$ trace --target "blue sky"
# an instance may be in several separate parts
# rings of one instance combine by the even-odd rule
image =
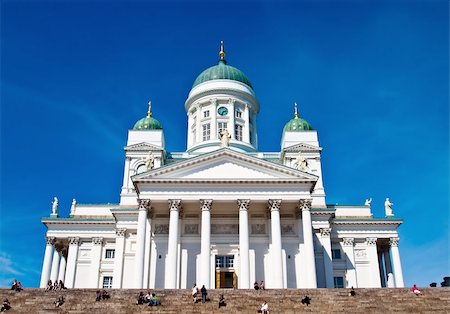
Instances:
[[[146,114],[148,100],[152,99],[154,116],[164,125],[167,151],[183,151],[186,147],[186,116],[184,102],[197,75],[217,62],[219,42],[224,39],[229,64],[239,68],[250,78],[261,106],[258,123],[259,151],[279,151],[282,128],[293,115],[293,101],[298,102],[300,114],[317,130],[323,151],[322,162],[328,204],[362,204],[367,197],[373,197],[372,210],[376,218],[384,216],[383,201],[388,196],[394,204],[394,214],[405,220],[400,229],[400,248],[406,285],[440,282],[449,272],[449,14],[448,1],[438,1],[337,1],[247,2],[67,1],[1,1],[1,139],[0,286],[8,286],[12,278],[18,278],[27,287],[38,287],[45,245],[45,229],[39,218],[50,215],[52,198],[58,195],[61,215],[68,215],[72,197],[80,203],[118,203],[121,188],[127,130]]]

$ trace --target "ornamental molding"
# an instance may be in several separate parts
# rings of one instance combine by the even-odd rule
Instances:
[[[133,183],[155,182],[156,183],[221,183],[233,183],[237,182],[246,183],[292,183],[296,184],[301,183],[313,183],[318,180],[318,176],[302,172],[292,168],[238,152],[224,148],[208,153],[207,153],[169,165],[154,169],[151,171],[132,176]],[[212,165],[224,164],[227,163],[234,163],[240,166],[248,168],[252,170],[269,174],[273,178],[236,178],[205,179],[203,178],[179,178],[188,170],[191,172],[200,171],[204,171],[205,167],[208,168]]]
[[[103,238],[101,237],[94,237],[96,238],[92,238],[92,243],[95,245],[102,245],[103,243]]]
[[[365,240],[366,245],[371,246],[376,246],[377,242],[377,238],[366,238],[366,242]]]
[[[126,233],[127,229],[125,228],[119,228],[115,230],[117,236],[120,237],[124,237]]]
[[[238,199],[237,202],[240,211],[247,211],[249,209],[250,201],[249,199]]]
[[[354,238],[342,238],[342,242],[343,246],[353,246],[354,244]]]
[[[201,211],[210,211],[211,209],[213,200],[211,199],[200,199],[200,205]]]
[[[68,240],[69,245],[78,245],[80,242],[80,238],[78,237],[69,237]]]
[[[397,247],[399,243],[399,238],[397,237],[393,237],[395,238],[390,238],[389,242],[390,246]]]
[[[298,209],[302,211],[310,210],[312,205],[312,199],[300,199],[298,203]]]
[[[161,147],[153,145],[148,143],[142,142],[143,143],[139,143],[131,145],[124,147],[124,149],[127,153],[128,151],[132,152],[140,152],[159,151],[163,151],[165,150]]]
[[[284,147],[283,152],[317,152],[317,153],[322,151],[322,148],[304,143],[299,143],[301,144],[296,144],[285,148]]]

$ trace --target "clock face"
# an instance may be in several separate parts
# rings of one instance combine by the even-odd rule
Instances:
[[[222,116],[224,116],[228,114],[228,109],[225,107],[222,107],[218,108],[218,114]]]

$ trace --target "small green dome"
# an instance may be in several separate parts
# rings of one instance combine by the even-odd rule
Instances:
[[[133,128],[133,130],[157,130],[162,129],[162,126],[160,122],[154,118],[149,115],[148,116],[143,118],[136,122],[136,123]]]
[[[240,82],[245,84],[252,88],[252,84],[245,74],[240,70],[234,67],[227,65],[225,60],[221,59],[218,64],[207,69],[200,74],[196,79],[192,87],[194,87],[202,83],[207,81],[221,79],[232,80]]]
[[[288,131],[294,132],[299,131],[306,131],[313,130],[312,126],[305,120],[302,119],[298,117],[295,117],[285,124],[283,131],[285,132]]]

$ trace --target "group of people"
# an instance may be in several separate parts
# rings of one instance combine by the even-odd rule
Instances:
[[[265,288],[264,281],[261,281],[258,285],[258,283],[256,280],[254,284],[254,289],[257,290],[265,290]]]
[[[110,299],[110,297],[109,293],[105,290],[99,291],[101,290],[97,290],[96,295],[96,301],[106,300]]]
[[[207,300],[207,291],[205,286],[204,284],[200,290],[194,282],[193,288],[192,286],[192,292],[193,302],[196,303],[198,302],[198,296],[199,292],[201,295],[201,299],[202,303],[205,303]],[[223,295],[222,296],[223,298]]]
[[[55,281],[53,284],[51,279],[47,282],[47,286],[45,290],[46,291],[50,291],[52,290],[57,291],[65,289],[67,289],[64,285],[63,281],[61,280],[55,280]]]
[[[150,290],[144,297],[144,293],[141,291],[138,296],[137,299],[136,304],[139,305],[143,304],[148,303],[148,306],[155,306],[160,305],[160,303],[155,293],[150,293]]]
[[[19,292],[23,290],[23,288],[21,282],[14,279],[11,287],[11,290],[13,290],[17,292]]]

